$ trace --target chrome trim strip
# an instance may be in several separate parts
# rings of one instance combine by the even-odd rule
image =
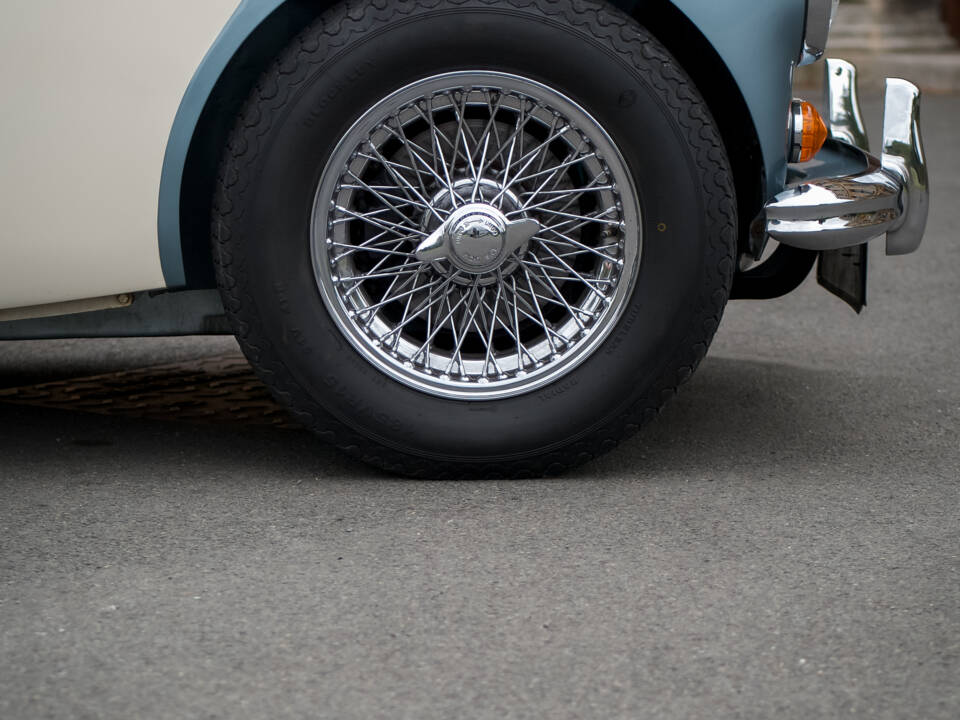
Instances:
[[[803,48],[797,64],[801,66],[812,64],[821,58],[826,50],[833,19],[838,5],[838,0],[807,0],[806,23],[805,27]]]
[[[788,162],[795,163],[799,161],[802,153],[804,122],[802,103],[798,99],[791,102],[790,121],[791,125],[789,134],[790,138],[790,148],[788,158]]]
[[[856,70],[851,64],[830,59],[827,65],[828,116],[833,141],[843,143],[862,155],[866,169],[856,175],[815,179],[789,188],[775,197],[766,207],[768,235],[779,242],[796,247],[819,251],[832,250],[861,244],[887,232],[887,254],[896,255],[912,252],[920,245],[926,224],[929,201],[929,184],[919,126],[920,91],[906,80],[892,79],[887,80],[883,154],[879,159],[867,152],[868,141],[856,95]]]

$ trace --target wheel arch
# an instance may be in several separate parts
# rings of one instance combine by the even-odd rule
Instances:
[[[759,12],[753,0],[732,0],[723,4],[721,24],[711,4],[698,0],[610,0],[648,28],[670,50],[693,79],[711,109],[728,149],[738,196],[741,241],[747,240],[749,224],[768,197],[781,189],[786,169],[783,108],[790,102],[793,46],[799,47],[803,27],[802,0],[775,0]],[[239,110],[263,69],[313,17],[339,0],[243,0],[200,65],[181,102],[168,143],[161,180],[158,220],[159,249],[166,283],[170,288],[205,288],[215,286],[209,243],[210,206],[221,153]],[[743,33],[759,29],[763,34],[762,50],[775,54],[776,60],[757,68],[755,47],[744,48]],[[730,26],[739,26],[739,32],[729,32]],[[741,13],[744,23],[734,22]]]
[[[338,0],[243,0],[207,53],[185,92],[173,124],[164,159],[159,196],[158,237],[163,273],[168,288],[215,288],[209,240],[209,222],[214,185],[222,153],[239,112],[257,80],[268,65],[310,20]]]
[[[693,80],[710,109],[726,148],[736,191],[738,210],[738,238],[742,249],[748,239],[750,224],[762,208],[767,196],[767,166],[764,151],[753,115],[741,87],[725,60],[711,41],[686,12],[697,9],[697,3],[681,0],[675,3],[668,0],[611,0],[617,5],[628,12],[667,48]]]

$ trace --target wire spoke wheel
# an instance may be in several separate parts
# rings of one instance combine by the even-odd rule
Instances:
[[[641,250],[639,202],[625,160],[603,128],[574,101],[535,81],[503,73],[463,71],[428,78],[403,88],[370,108],[341,139],[323,173],[316,195],[311,232],[314,273],[325,303],[339,329],[368,361],[399,382],[441,397],[483,400],[520,395],[555,381],[583,362],[606,338],[623,312],[637,276]]]

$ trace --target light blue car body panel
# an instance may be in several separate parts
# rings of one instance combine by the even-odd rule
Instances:
[[[763,155],[767,183],[766,190],[768,198],[782,191],[786,176],[785,135],[787,110],[792,90],[791,76],[794,62],[799,54],[804,26],[805,0],[672,0],[674,5],[695,24],[721,57],[740,89],[752,117]],[[159,249],[164,277],[169,288],[183,287],[186,276],[181,241],[180,216],[181,188],[190,145],[202,113],[221,76],[246,39],[276,10],[288,0],[243,0],[205,57],[187,89],[174,122],[166,151],[161,180],[158,222]],[[641,5],[643,1],[618,0],[625,7]],[[723,108],[714,107],[713,113],[723,112]]]

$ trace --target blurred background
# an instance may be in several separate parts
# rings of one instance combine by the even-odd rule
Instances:
[[[827,53],[831,57],[839,57],[853,62],[859,67],[861,90],[880,89],[886,77],[907,77],[927,92],[947,93],[960,91],[960,0],[841,0],[837,18],[833,28]],[[819,85],[822,64],[801,69],[798,79],[799,86]]]

